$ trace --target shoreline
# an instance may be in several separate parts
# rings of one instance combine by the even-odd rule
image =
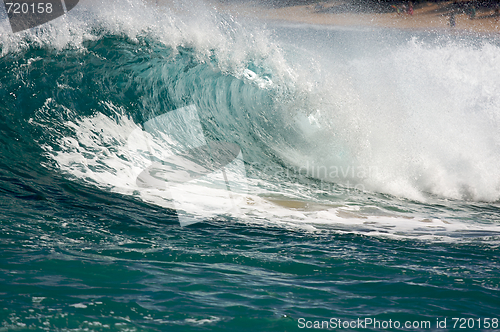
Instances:
[[[244,4],[225,4],[219,3],[215,5],[219,10],[229,12],[234,16],[238,16],[277,21],[320,25],[374,27],[430,31],[448,33],[471,33],[485,35],[500,35],[500,16],[493,11],[483,11],[472,20],[467,14],[460,12],[454,14],[455,26],[450,26],[450,12],[445,12],[453,3],[453,1],[442,2],[438,4],[428,2],[416,6],[412,15],[405,13],[357,13],[351,12],[335,13],[334,8],[340,1],[329,1],[311,5],[294,5],[275,8],[256,3]]]

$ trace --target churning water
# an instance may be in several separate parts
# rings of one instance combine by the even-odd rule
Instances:
[[[479,319],[499,317],[500,157],[500,40],[496,37],[365,28],[340,28],[239,20],[199,2],[175,2],[170,8],[148,5],[138,0],[84,2],[59,20],[13,35],[5,19],[0,27],[0,281],[0,330],[43,329],[53,331],[239,330],[286,331],[300,330],[299,318],[310,320],[369,318],[388,321],[431,321],[434,329],[437,319],[461,317]],[[179,164],[166,171],[165,160],[177,160],[214,154],[218,146],[230,147],[231,157],[196,170],[197,181],[182,180],[178,187],[164,182],[170,172],[179,172]],[[163,185],[141,182],[141,175],[155,163],[160,166],[152,172]],[[191,149],[188,155],[178,149]]]

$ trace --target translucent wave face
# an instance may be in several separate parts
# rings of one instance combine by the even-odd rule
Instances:
[[[177,211],[180,224],[184,226],[218,217],[228,218],[259,225],[273,225],[281,227],[306,229],[314,232],[322,229],[376,236],[454,241],[500,234],[500,228],[497,223],[486,220],[474,220],[475,215],[459,212],[460,204],[438,200],[428,205],[361,191],[328,183],[319,184],[304,177],[298,182],[286,177],[262,179],[256,178],[252,167],[257,165],[244,165],[241,152],[229,149],[230,158],[224,158],[214,161],[212,154],[203,152],[203,148],[209,144],[200,127],[194,107],[186,107],[150,120],[143,126],[138,126],[123,115],[112,118],[99,114],[68,125],[72,126],[76,132],[75,137],[64,137],[58,142],[58,152],[46,147],[47,153],[57,164],[59,170],[76,181],[99,187],[104,190],[133,196],[146,202]],[[246,169],[253,174],[247,179]]]
[[[243,211],[238,216],[251,222],[280,222],[314,228],[320,225],[331,225],[343,229],[380,234],[423,234],[427,236],[470,229],[469,223],[457,221],[461,216],[446,217],[449,210],[438,216],[415,203],[411,218],[405,212],[389,213],[399,200],[407,198],[429,201],[436,196],[444,202],[446,198],[495,201],[499,196],[499,115],[498,46],[492,43],[473,46],[466,43],[427,43],[403,39],[393,44],[379,48],[363,42],[364,51],[349,46],[348,54],[320,39],[321,47],[306,44],[306,39],[297,34],[293,48],[278,37],[269,39],[266,32],[253,35],[254,30],[206,8],[178,3],[178,8],[148,7],[141,1],[130,1],[120,3],[96,1],[78,5],[70,14],[31,31],[1,36],[3,55],[39,45],[63,53],[68,49],[79,49],[82,64],[112,57],[116,52],[101,53],[91,47],[110,39],[119,40],[121,54],[134,54],[129,58],[150,60],[132,62],[125,76],[120,68],[115,76],[102,76],[110,80],[119,77],[127,87],[141,81],[134,111],[127,113],[120,100],[111,102],[92,86],[68,87],[56,80],[61,91],[91,89],[98,100],[99,110],[66,109],[50,98],[34,117],[34,123],[48,117],[44,124],[51,142],[41,143],[59,171],[81,183],[137,197],[161,206],[178,209],[183,203],[187,223],[219,214],[231,214],[233,204]],[[187,173],[164,168],[170,157],[182,167],[218,147],[209,145],[210,140],[227,142],[234,138],[251,167],[248,194],[230,196],[226,187],[234,186],[218,169],[198,160]],[[173,138],[158,132],[158,127],[168,128],[168,120],[160,126],[148,121],[162,113],[178,109],[165,102],[171,98],[183,105],[192,97],[197,106],[204,133],[196,126],[191,127],[194,141],[176,150]],[[71,115],[58,129],[54,127],[62,109]],[[211,188],[200,200],[193,199],[199,185]],[[151,40],[172,51],[163,53],[150,45]],[[353,187],[359,191],[336,194],[339,189]],[[242,159],[238,155],[234,160],[236,174]],[[335,37],[349,36],[350,31],[337,31]],[[294,169],[303,183],[297,183],[291,175]],[[172,189],[183,189],[187,196],[171,193]],[[376,193],[389,193],[388,204]],[[191,181],[179,181],[195,174],[202,175]],[[166,182],[181,182],[182,186],[166,186]],[[359,210],[351,206],[357,203],[368,208]],[[216,200],[225,203],[217,207],[210,205]],[[478,230],[496,226],[476,225]],[[280,174],[266,177],[268,171]],[[135,57],[145,52],[149,57]]]
[[[144,168],[137,176],[133,191],[143,191],[145,196],[148,190],[155,190],[165,197],[171,199],[176,210],[181,226],[192,224],[197,220],[196,215],[201,216],[199,221],[237,209],[236,199],[232,197],[238,193],[246,193],[246,176],[241,149],[237,144],[218,141],[207,141],[203,133],[197,110],[194,104],[153,118],[144,124],[145,131],[136,129],[131,134],[128,140],[129,158],[138,169]]]
[[[149,120],[140,127],[131,122],[124,117],[117,122],[100,114],[74,123],[66,123],[76,129],[76,137],[64,137],[59,140],[57,152],[46,146],[47,153],[58,165],[59,170],[78,180],[110,191],[139,197],[143,200],[171,209],[175,209],[181,226],[185,226],[223,214],[238,215],[238,207],[241,203],[243,194],[247,194],[247,184],[242,152],[237,144],[220,141],[210,141],[205,138],[200,123],[196,107],[192,105],[177,110],[173,110]],[[111,149],[106,147],[109,142],[113,142]],[[100,140],[94,134],[99,133]]]

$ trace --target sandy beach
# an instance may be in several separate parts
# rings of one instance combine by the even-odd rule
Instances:
[[[426,2],[415,5],[412,16],[405,12],[398,13],[395,8],[393,12],[384,13],[340,12],[335,8],[345,3],[342,1],[334,0],[308,5],[294,5],[274,7],[262,5],[256,2],[235,4],[216,4],[222,10],[226,10],[237,16],[247,16],[275,20],[299,22],[313,24],[319,24],[349,26],[369,26],[391,28],[431,30],[442,30],[451,32],[500,33],[500,16],[491,8],[480,8],[473,19],[463,10],[457,9],[453,10],[454,2],[448,1],[436,3]],[[450,15],[454,13],[455,26],[450,26]]]

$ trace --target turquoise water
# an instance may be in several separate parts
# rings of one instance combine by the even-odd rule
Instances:
[[[356,28],[337,28],[245,21],[189,2],[177,3],[174,9],[150,7],[131,0],[118,4],[94,2],[79,5],[69,15],[33,30],[13,35],[4,25],[0,29],[0,331],[46,330],[51,331],[310,331],[316,322],[333,331],[338,321],[378,320],[380,325],[349,325],[343,330],[498,330],[500,299],[500,167],[500,43],[497,37]],[[154,158],[166,154],[173,143],[159,133],[147,137],[147,121],[187,108],[196,110],[204,139],[238,144],[246,167],[237,182],[246,189],[231,193],[232,206],[218,213],[212,210],[220,192],[207,181],[198,182],[196,203],[181,206],[165,189],[138,187],[136,177],[150,159],[138,160],[134,133],[144,133]],[[171,128],[193,128],[177,118],[171,117]],[[180,228],[180,215],[194,223]],[[400,328],[383,325],[400,321]]]

